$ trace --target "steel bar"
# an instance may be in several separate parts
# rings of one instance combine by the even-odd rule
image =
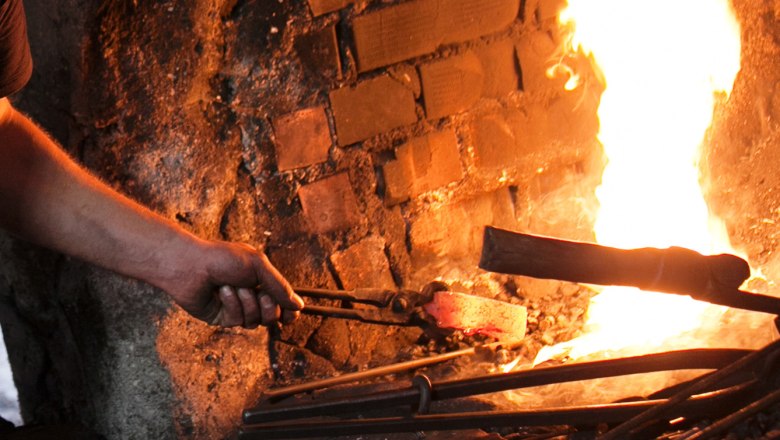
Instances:
[[[244,426],[239,432],[239,440],[323,437],[335,436],[379,434],[399,432],[438,431],[448,431],[469,429],[529,426],[565,425],[587,427],[600,423],[618,423],[664,401],[643,401],[601,405],[593,405],[521,411],[504,411],[457,413],[368,419],[328,420],[310,420],[296,421],[290,424],[271,424]],[[743,395],[751,391],[749,387],[736,387],[732,389],[693,398],[677,408],[675,415],[682,417],[697,417],[728,412],[741,403]]]
[[[633,431],[649,421],[656,420],[661,417],[675,406],[680,404],[696,393],[711,386],[728,377],[774,353],[780,348],[780,339],[769,344],[760,350],[755,351],[709,375],[693,383],[665,401],[630,419],[599,437],[598,440],[616,440],[625,438]]]
[[[395,314],[388,310],[384,309],[349,309],[334,307],[307,305],[300,312],[311,315],[356,320],[367,323],[387,325],[410,326],[420,325],[415,321],[414,317],[408,314]]]
[[[439,363],[459,357],[474,354],[481,350],[488,350],[493,351],[499,348],[511,349],[514,344],[510,343],[492,343],[430,357],[393,364],[324,379],[303,383],[266,391],[263,397],[272,402],[278,401],[283,398],[297,394],[325,388],[340,384],[355,382],[370,378],[411,370]]]
[[[775,390],[762,398],[710,425],[700,431],[692,433],[692,435],[680,437],[679,440],[703,440],[711,438],[724,432],[739,423],[749,418],[763,410],[779,402],[780,402],[780,390]]]
[[[389,304],[390,300],[399,292],[386,289],[372,288],[364,288],[349,290],[343,290],[316,288],[294,287],[293,290],[301,296],[316,298],[348,301],[373,305],[379,307],[383,307]]]
[[[650,372],[686,369],[717,369],[741,359],[752,351],[735,349],[692,349],[617,359],[588,362],[489,375],[473,378],[437,382],[432,385],[432,399],[436,401],[542,385]],[[410,387],[404,389],[378,392],[324,401],[282,403],[245,410],[243,416],[244,423],[249,424],[326,415],[357,413],[368,408],[375,409],[417,405],[420,395],[418,388]]]

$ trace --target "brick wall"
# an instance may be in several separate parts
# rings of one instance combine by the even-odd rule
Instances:
[[[330,287],[398,287],[416,289],[435,278],[453,273],[476,274],[483,226],[488,225],[586,239],[591,226],[581,212],[600,171],[595,110],[602,90],[591,74],[581,72],[582,86],[566,92],[566,75],[550,77],[546,72],[560,60],[556,52],[562,32],[554,21],[560,1],[527,1],[513,0],[415,0],[387,2],[309,0],[309,22],[293,40],[304,75],[318,77],[305,104],[270,116],[277,169],[284,184],[295,188],[289,199],[298,212],[272,232],[277,242],[297,242],[321,256]],[[386,330],[375,326],[326,320],[308,338],[307,348],[340,368],[351,369],[370,359],[381,363],[380,337]],[[311,285],[313,280],[297,277],[306,270],[286,268],[290,246],[280,250],[271,249],[271,258],[295,284]],[[408,342],[414,335],[407,334],[399,339]]]

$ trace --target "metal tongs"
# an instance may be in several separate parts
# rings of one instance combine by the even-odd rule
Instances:
[[[342,307],[333,307],[312,305],[306,304],[301,312],[306,314],[356,320],[368,323],[405,326],[416,326],[426,324],[423,306],[432,300],[433,289],[439,290],[447,290],[446,284],[443,289],[442,286],[424,288],[422,292],[410,290],[396,290],[376,288],[359,288],[351,290],[344,290],[313,288],[302,288],[294,287],[294,291],[300,296],[305,297],[345,301],[372,306],[374,308],[349,308],[349,303]]]

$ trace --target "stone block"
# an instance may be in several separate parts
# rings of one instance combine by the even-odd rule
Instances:
[[[310,78],[319,78],[331,81],[337,79],[341,79],[341,65],[337,40],[336,35],[335,24],[332,24],[322,29],[308,34],[301,35],[296,38],[294,45],[306,76]]]
[[[328,157],[328,151],[331,145],[331,137],[324,108],[320,107],[315,107],[301,110],[278,118],[272,121],[275,135],[275,144],[278,169],[282,171],[303,167],[326,161]]]
[[[480,60],[471,50],[462,55],[446,58],[440,61],[420,65],[420,71],[425,109],[427,118],[434,119],[461,112],[469,108],[479,100],[482,95],[483,84],[485,75]]]
[[[330,258],[334,268],[344,288],[348,289],[372,287],[391,289],[396,288],[385,252],[385,240],[378,236],[370,236],[342,251],[334,253]]]
[[[514,21],[518,14],[520,0],[417,0],[387,7],[355,18],[353,28],[359,72],[363,72],[432,52],[440,45],[467,41],[502,30]]]
[[[470,125],[475,164],[479,168],[483,169],[487,168],[494,169],[508,167],[517,162],[518,154],[517,141],[513,127],[509,125],[503,115],[494,114],[482,117],[476,120]]]
[[[354,3],[356,0],[309,0],[309,5],[311,9],[314,16],[318,16],[326,13],[335,11],[343,8],[350,4]]]
[[[517,90],[519,86],[519,70],[514,43],[509,39],[504,39],[474,51],[479,59],[485,73],[482,88],[482,97],[491,98],[500,98],[505,96],[509,93]]]
[[[460,161],[457,137],[453,130],[444,130],[413,139],[396,149],[396,159],[385,164],[383,168],[385,180],[385,201],[388,205],[392,205],[459,180],[464,176]]]
[[[341,173],[312,183],[302,187],[298,191],[304,214],[312,233],[324,233],[357,225],[360,219],[359,207],[355,196],[346,173]]]
[[[363,140],[380,133],[402,126],[412,124],[417,121],[416,109],[413,91],[385,74],[376,78],[361,82],[355,87],[343,87],[330,92],[330,100],[334,116],[337,135],[339,145],[348,145]]]

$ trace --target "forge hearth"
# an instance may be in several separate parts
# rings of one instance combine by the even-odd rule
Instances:
[[[593,289],[569,283],[485,272],[477,268],[485,226],[592,243],[597,188],[605,167],[597,111],[605,84],[591,56],[561,51],[570,31],[557,24],[562,0],[259,1],[110,2],[64,0],[53,5],[35,0],[25,2],[36,69],[32,82],[14,101],[60,140],[67,151],[114,186],[199,235],[259,245],[294,286],[333,289],[420,289],[434,279],[449,283],[454,290],[527,307],[527,335],[520,345],[476,361],[463,358],[427,368],[434,382],[478,375],[514,359],[530,365],[541,348],[580,336]],[[495,342],[488,337],[425,333],[422,328],[386,326],[307,315],[283,329],[215,329],[192,319],[153,289],[3,236],[0,240],[0,317],[20,397],[22,415],[27,423],[78,422],[109,438],[227,438],[239,432],[242,411],[261,402],[266,391]],[[776,225],[780,223],[778,157],[780,12],[776,3],[733,1],[742,29],[742,68],[729,99],[719,104],[706,138],[703,171],[711,209],[725,219],[733,243],[768,280],[779,279]],[[729,335],[734,345],[755,350],[777,336],[773,325],[728,312],[723,321],[743,330]],[[774,283],[755,281],[750,290],[772,295]],[[537,404],[570,397],[553,388]],[[380,382],[411,380],[407,371]],[[345,306],[321,298],[312,305]],[[566,88],[575,72],[582,86]],[[565,355],[547,362],[567,363]]]

